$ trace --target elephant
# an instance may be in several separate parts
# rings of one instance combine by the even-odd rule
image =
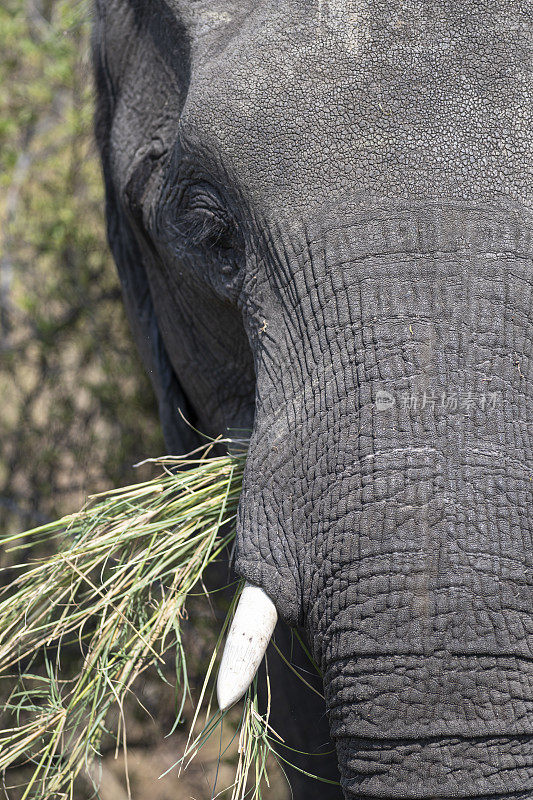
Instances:
[[[459,798],[529,800],[533,797],[533,408],[531,358],[533,314],[531,242],[531,7],[523,0],[95,0],[93,51],[96,97],[95,131],[103,167],[108,235],[135,340],[152,381],[168,451],[185,454],[199,444],[197,430],[214,437],[248,430],[250,439],[239,509],[233,569],[258,593],[284,648],[290,648],[290,628],[303,630],[320,671],[325,700],[282,678],[273,723],[291,746],[314,754],[300,757],[300,767],[332,781],[318,784],[301,773],[292,774],[293,797],[399,800]]]

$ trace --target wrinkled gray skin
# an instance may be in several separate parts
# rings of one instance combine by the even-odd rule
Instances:
[[[533,568],[531,340],[532,336],[530,28],[524,0],[99,0],[95,30],[97,129],[107,187],[109,235],[136,338],[154,383],[169,449],[182,453],[198,443],[176,410],[210,435],[253,427],[238,526],[236,572],[269,592],[283,620],[304,626],[323,672],[328,717],[345,798],[522,798],[533,798]],[[307,747],[324,745],[324,709],[308,692],[303,703],[292,686],[283,715]],[[296,798],[339,797],[339,788],[294,779]],[[305,768],[335,778],[335,768],[326,756],[305,761]],[[396,401],[384,409],[377,393],[385,391]]]

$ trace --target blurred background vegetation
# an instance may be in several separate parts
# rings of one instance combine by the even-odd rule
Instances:
[[[0,525],[2,532],[23,530],[80,508],[89,493],[139,480],[131,465],[140,459],[165,453],[152,391],[132,343],[122,304],[119,283],[105,240],[104,203],[99,161],[93,139],[90,49],[91,3],[75,0],[2,0],[0,11]],[[178,782],[175,771],[159,782],[157,778],[177,760],[184,743],[184,730],[165,739],[175,719],[171,663],[168,687],[157,676],[146,673],[138,690],[139,703],[128,710],[129,762],[132,796],[138,800],[177,800],[210,798],[221,742],[208,745],[184,781]],[[201,685],[203,666],[211,653],[218,624],[207,604],[197,604],[186,642],[192,668],[192,686]],[[122,800],[128,796],[124,776],[124,756],[111,746],[103,754],[100,797],[104,800]],[[11,800],[24,794],[24,768],[10,782],[20,787],[3,795]],[[219,787],[230,784],[233,772],[227,758],[219,772]],[[279,799],[286,795],[278,777],[269,796]],[[81,781],[77,800],[91,796],[92,789]],[[6,554],[0,554],[0,566],[6,566]]]
[[[115,269],[106,244],[100,169],[92,131],[92,99],[90,49],[90,4],[73,0],[3,0],[0,10],[0,522],[3,527],[26,527],[77,508],[87,493],[133,480],[132,464],[143,457],[162,454],[164,450],[152,394],[129,335]]]

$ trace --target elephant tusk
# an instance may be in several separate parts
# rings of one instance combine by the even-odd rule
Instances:
[[[225,711],[244,695],[251,683],[263,658],[277,621],[277,611],[272,601],[261,588],[246,583],[240,598],[227,638],[219,670],[217,684],[217,697],[220,710]]]

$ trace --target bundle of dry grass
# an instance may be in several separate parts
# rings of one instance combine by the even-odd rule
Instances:
[[[211,457],[209,445],[194,459],[169,457],[151,460],[160,470],[156,479],[93,496],[81,512],[14,536],[0,538],[1,549],[15,553],[15,577],[0,592],[0,681],[10,689],[2,718],[11,724],[0,731],[0,769],[4,774],[15,766],[30,766],[30,776],[20,798],[46,800],[74,797],[75,780],[82,773],[95,776],[90,764],[98,757],[102,735],[111,733],[127,752],[126,722],[123,707],[137,677],[150,666],[162,665],[165,655],[175,656],[177,697],[176,725],[190,692],[182,634],[188,596],[205,590],[202,579],[205,570],[232,542],[246,454],[244,449],[223,457]],[[261,800],[263,785],[268,785],[267,758],[272,753],[280,763],[286,760],[274,750],[282,742],[268,724],[269,708],[260,714],[255,681],[245,697],[238,735],[238,758],[231,800]],[[185,752],[174,766],[184,770],[225,717],[213,705],[214,672],[221,645],[243,586],[239,587],[221,630],[194,713]],[[81,667],[69,675],[62,667],[62,654],[75,643],[82,655]],[[113,707],[119,711],[118,730],[108,731],[107,720]]]

